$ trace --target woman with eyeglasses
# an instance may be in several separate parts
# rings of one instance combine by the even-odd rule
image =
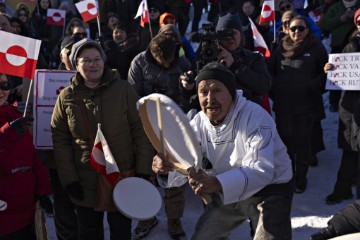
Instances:
[[[360,91],[343,91],[339,106],[339,116],[338,141],[338,147],[343,150],[341,161],[334,186],[333,192],[326,197],[326,204],[331,205],[336,204],[353,197],[352,190],[353,180],[357,178],[357,198],[360,199],[360,166],[358,160],[358,147],[360,140],[353,136],[358,136],[358,129],[360,125]],[[353,23],[356,27],[356,31],[353,35],[348,44],[344,48],[342,52],[345,53],[349,53],[360,52],[360,8],[355,13],[353,19]],[[330,63],[326,63],[324,69],[325,73],[334,70],[334,65]]]
[[[69,58],[72,66],[78,72],[70,80],[70,85],[61,91],[58,98],[52,115],[51,126],[55,160],[59,178],[75,205],[77,217],[77,239],[104,240],[104,234],[103,220],[105,210],[107,214],[107,221],[110,227],[110,239],[118,239],[131,240],[131,219],[122,214],[111,204],[112,200],[111,193],[105,200],[111,205],[107,207],[99,206],[97,199],[99,190],[97,186],[100,174],[90,166],[90,157],[96,136],[98,124],[101,124],[101,130],[107,142],[122,177],[128,177],[136,174],[152,175],[151,167],[153,154],[153,148],[144,131],[136,106],[138,96],[133,88],[126,81],[122,81],[118,72],[105,66],[106,55],[99,43],[89,39],[83,39],[73,44]]]
[[[10,83],[6,75],[0,73],[0,157],[0,203],[0,239],[5,240],[21,239],[24,240],[37,240],[35,232],[35,205],[36,201],[40,200],[40,205],[47,213],[52,214],[52,203],[49,197],[51,192],[50,181],[45,167],[38,156],[35,148],[32,142],[32,137],[25,125],[34,119],[27,117],[23,118],[17,107],[8,103],[8,99],[10,91]]]
[[[327,61],[328,56],[325,48],[309,29],[309,24],[304,16],[296,16],[289,21],[289,34],[282,39],[279,46],[272,54],[268,65],[269,70],[273,78],[273,82],[270,96],[273,101],[273,109],[278,130],[280,135],[288,150],[288,152],[293,162],[293,168],[296,184],[295,192],[300,193],[305,192],[307,185],[307,181],[306,177],[308,169],[311,152],[311,139],[313,123],[325,117],[322,94],[325,84],[326,76],[323,71],[323,67]]]

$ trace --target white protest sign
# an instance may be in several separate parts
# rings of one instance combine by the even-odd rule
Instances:
[[[340,54],[329,54],[329,63],[332,63],[334,66],[334,70],[328,71],[327,75],[326,88],[328,90],[360,90],[360,53],[344,53]]]
[[[33,116],[34,116],[33,133],[34,144],[37,149],[53,149],[51,130],[51,118],[56,101],[61,90],[68,86],[70,82],[71,77],[75,75],[76,71],[56,70],[36,70],[34,78],[34,87]]]

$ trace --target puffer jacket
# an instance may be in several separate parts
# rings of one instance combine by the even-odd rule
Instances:
[[[9,123],[17,118],[22,117],[21,113],[17,111],[15,107],[11,105],[4,105],[0,107],[0,199],[7,203],[7,209],[4,211],[0,211],[0,238],[6,235],[25,227],[34,222],[35,208],[36,197],[47,195],[51,192],[49,177],[45,168],[38,156],[35,148],[32,142],[32,138],[28,130],[25,136],[21,136],[10,127]]]
[[[140,53],[134,58],[131,64],[128,75],[128,81],[135,89],[137,93],[141,96],[146,96],[152,93],[160,93],[165,95],[173,99],[176,103],[181,103],[181,99],[179,87],[179,78],[181,74],[190,70],[190,62],[184,56],[177,58],[177,56],[171,65],[169,69],[164,69],[157,65],[155,59],[151,55],[149,48],[148,50]]]
[[[269,70],[273,77],[272,92],[271,96],[273,100],[273,111],[277,114],[291,114],[295,115],[306,114],[314,114],[317,120],[323,119],[325,116],[322,94],[324,89],[326,78],[323,68],[327,61],[328,57],[326,50],[320,41],[316,40],[309,48],[304,50],[300,55],[294,58],[285,58],[282,54],[282,48],[278,47],[272,55],[268,65]]]
[[[127,82],[120,79],[118,71],[105,68],[101,84],[95,88],[91,89],[85,86],[81,76],[78,72],[71,80],[70,85],[61,92],[56,103],[52,117],[51,124],[55,158],[60,180],[64,187],[73,182],[79,181],[84,191],[84,200],[71,199],[76,205],[87,207],[94,207],[96,202],[96,194],[97,172],[90,166],[89,162],[92,146],[92,142],[96,135],[98,122],[101,124],[101,129],[119,169],[123,173],[128,170],[135,169],[136,173],[149,175],[152,173],[151,168],[154,151],[150,142],[145,134],[136,106],[138,96],[135,91]],[[88,120],[88,124],[81,111],[81,104],[83,104]],[[88,132],[87,128],[90,128],[91,136]]]

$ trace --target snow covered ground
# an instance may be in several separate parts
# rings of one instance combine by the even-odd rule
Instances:
[[[324,139],[326,146],[326,150],[318,154],[319,166],[310,168],[308,175],[308,189],[302,194],[295,194],[292,207],[292,218],[293,240],[307,240],[311,234],[316,232],[321,228],[326,226],[329,219],[338,211],[354,201],[355,197],[354,198],[332,206],[325,204],[325,197],[332,192],[340,162],[341,152],[337,147],[338,113],[332,113],[328,111],[328,93],[325,93],[324,98],[327,117],[322,122],[324,133]],[[202,211],[202,206],[201,199],[193,194],[190,188],[186,187],[186,206],[184,216],[181,221],[189,239],[194,230],[195,224]],[[159,223],[150,233],[145,239],[148,240],[161,240],[170,239],[167,230],[167,221],[163,206],[157,216]],[[231,240],[239,239],[244,240],[251,240],[250,231],[248,222],[244,224],[234,231],[231,236]],[[56,240],[53,219],[47,217],[49,240]],[[106,239],[109,239],[109,234],[108,227],[104,221],[106,230],[105,233]],[[202,23],[207,18],[204,13]],[[132,226],[136,227],[136,220]],[[163,194],[162,188],[158,190]],[[188,32],[190,31],[190,22]],[[353,192],[355,196],[355,188]]]

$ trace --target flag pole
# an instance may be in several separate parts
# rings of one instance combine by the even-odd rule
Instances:
[[[153,39],[153,37],[151,25],[151,21],[148,7],[148,3],[147,0],[145,0],[146,4],[146,6],[148,13],[149,23],[148,21],[149,25],[150,35],[151,39]]]
[[[100,18],[101,17],[97,16],[97,23],[98,27],[99,37],[101,37],[101,29],[100,22]]]
[[[31,78],[29,87],[26,101],[24,110],[23,117],[27,116],[26,115],[28,104],[29,100],[32,87],[33,83],[34,80],[32,79]]]
[[[98,10],[97,8],[98,11],[97,22],[98,27],[99,37],[101,37],[101,31],[100,16],[100,6],[98,2],[98,0],[96,1],[97,3]]]
[[[275,18],[273,22],[274,28],[274,43],[276,40],[276,25]]]

